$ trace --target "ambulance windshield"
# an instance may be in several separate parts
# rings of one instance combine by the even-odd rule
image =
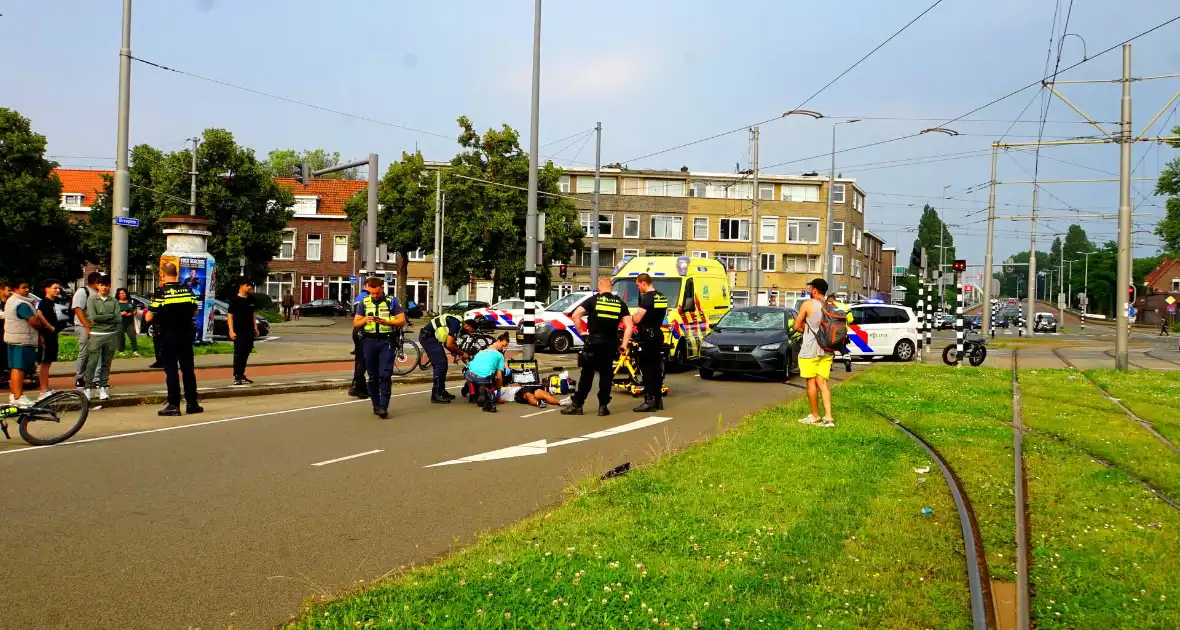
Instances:
[[[638,307],[639,291],[634,277],[620,277],[613,280],[613,292],[621,297],[631,310]],[[674,308],[678,303],[683,279],[679,277],[671,278],[654,277],[652,283],[654,288],[666,297],[670,308]]]

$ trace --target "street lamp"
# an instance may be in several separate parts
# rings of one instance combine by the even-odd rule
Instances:
[[[1085,256],[1084,273],[1084,281],[1082,305],[1082,309],[1083,316],[1088,310],[1088,264],[1089,256],[1099,253],[1098,251],[1094,251],[1090,252],[1080,252],[1081,255]]]
[[[942,309],[945,305],[945,297],[943,287],[943,268],[946,266],[944,262],[944,253],[945,249],[954,247],[952,246],[945,246],[940,244],[932,246],[940,250],[939,263],[937,270],[937,274],[939,283],[939,299],[940,297],[939,308]]]

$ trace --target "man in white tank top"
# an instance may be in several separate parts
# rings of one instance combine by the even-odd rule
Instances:
[[[819,327],[823,317],[823,304],[828,287],[826,281],[821,278],[816,278],[809,283],[807,290],[811,298],[803,303],[795,319],[794,330],[802,334],[802,341],[798,361],[801,376],[807,380],[807,389],[811,412],[809,416],[799,420],[800,423],[827,427],[835,427],[831,411],[831,396],[828,383],[834,356],[820,347],[818,341]],[[821,419],[819,414],[818,399],[822,396],[824,414]]]

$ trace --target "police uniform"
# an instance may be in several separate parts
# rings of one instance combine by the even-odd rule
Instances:
[[[359,399],[370,398],[366,380],[366,368],[364,355],[362,329],[353,327],[352,333],[354,364],[354,370],[353,379],[348,394]],[[368,295],[368,291],[362,290],[353,303],[354,313],[356,306]]]
[[[637,306],[646,310],[638,325],[638,340],[639,344],[638,365],[642,375],[644,387],[644,403],[635,409],[635,411],[663,410],[662,399],[664,344],[662,325],[668,308],[668,299],[661,293],[654,289],[640,295]]]
[[[198,309],[198,300],[188,285],[180,282],[168,282],[157,289],[149,306],[149,310],[153,315],[154,339],[160,349],[160,358],[166,375],[167,405],[159,411],[159,415],[180,415],[179,406],[181,394],[181,378],[183,378],[184,394],[187,413],[199,413],[203,411],[198,402],[197,384],[194,367],[193,345],[195,332],[194,317]]]
[[[368,378],[368,389],[374,412],[383,417],[387,412],[390,398],[393,363],[392,341],[395,336],[396,327],[375,322],[366,322],[361,328],[362,347]],[[359,316],[372,317],[383,320],[390,320],[404,313],[397,299],[387,296],[376,300],[369,294],[357,303],[354,314]]]
[[[433,377],[432,402],[443,403],[448,403],[455,397],[446,391],[446,380],[449,364],[446,353],[445,345],[448,336],[457,338],[461,332],[463,323],[458,317],[450,314],[443,314],[434,318],[424,326],[420,333],[419,339],[424,351],[429,358],[433,369]]]
[[[584,351],[581,373],[576,392],[572,398],[572,406],[564,409],[562,413],[567,415],[579,413],[590,392],[596,373],[599,379],[598,388],[598,397],[601,416],[609,413],[606,408],[610,401],[614,367],[614,363],[619,345],[618,328],[622,319],[630,315],[627,305],[620,297],[612,293],[598,293],[580,304],[587,314],[588,334]]]

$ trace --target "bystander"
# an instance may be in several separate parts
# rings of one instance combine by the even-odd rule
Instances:
[[[97,283],[97,291],[87,301],[86,316],[90,324],[87,355],[88,359],[85,374],[85,395],[90,398],[92,389],[97,386],[99,400],[109,400],[109,380],[111,364],[117,347],[120,315],[118,301],[110,295],[111,281],[108,276],[102,276]]]
[[[233,373],[234,372],[235,385],[245,385],[254,383],[246,375],[246,368],[249,357],[253,349],[255,340],[259,335],[255,314],[257,306],[253,283],[243,276],[237,280],[237,293],[228,299],[228,334],[234,345]]]
[[[75,386],[80,388],[85,386],[85,373],[87,364],[90,323],[86,316],[87,301],[97,291],[97,283],[102,274],[95,272],[90,272],[86,278],[86,287],[80,287],[74,292],[71,304],[74,321],[74,331],[78,344],[78,357],[75,364]]]
[[[26,282],[14,282],[15,290],[7,295],[4,303],[3,318],[7,358],[9,369],[10,404],[20,407],[30,407],[35,403],[23,394],[25,376],[34,370],[39,338],[37,331],[42,325],[41,316],[36,312],[34,299],[30,297],[30,285]],[[7,293],[6,287],[2,290]]]
[[[55,279],[47,279],[42,282],[42,298],[36,306],[44,325],[40,330],[41,342],[39,356],[39,387],[40,393],[39,400],[48,396],[54,392],[49,386],[49,376],[51,365],[58,360],[59,352],[59,333],[63,327],[63,323],[59,321],[55,308],[55,300],[60,295],[62,287],[59,281]]]

